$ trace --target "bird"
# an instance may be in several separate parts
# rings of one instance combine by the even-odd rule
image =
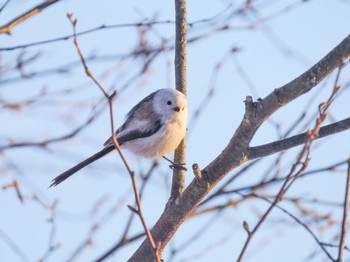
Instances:
[[[176,149],[185,136],[187,129],[187,121],[188,115],[187,100],[184,94],[177,90],[172,88],[165,88],[156,91],[147,96],[134,106],[127,114],[124,122],[115,132],[117,140],[121,148],[131,151],[133,154],[147,158],[155,159],[161,157],[171,162],[176,166],[177,164],[165,157]],[[50,187],[56,186],[83,168],[116,149],[113,140],[112,136],[103,143],[104,147],[99,151],[56,177],[51,182]]]

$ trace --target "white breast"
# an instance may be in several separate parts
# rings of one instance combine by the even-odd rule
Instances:
[[[136,154],[144,157],[151,158],[155,158],[168,155],[177,148],[181,141],[184,137],[186,133],[186,121],[185,123],[179,119],[173,119],[168,122],[164,123],[162,127],[154,134],[148,137],[137,139],[127,142],[123,144],[123,148],[127,149]]]

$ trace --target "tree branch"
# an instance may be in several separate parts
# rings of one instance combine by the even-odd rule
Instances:
[[[187,95],[186,76],[186,45],[187,21],[186,4],[186,0],[175,0],[176,21],[176,25],[175,54],[175,73],[176,89],[181,92],[186,96]],[[184,189],[185,177],[185,170],[177,168],[174,168],[173,173],[172,185],[171,194],[171,198],[175,199],[179,197],[182,193]],[[186,136],[175,151],[174,160],[175,163],[182,164],[186,162]]]
[[[43,10],[49,6],[58,2],[62,0],[48,0],[44,2],[31,9],[17,17],[12,20],[6,24],[0,27],[0,34],[5,34],[3,33],[10,35],[13,28],[14,27],[31,17],[39,13]]]
[[[74,44],[76,48],[78,54],[80,58],[85,71],[86,75],[91,78],[94,83],[95,83],[108,101],[110,114],[111,134],[114,145],[128,172],[130,176],[131,180],[137,209],[129,206],[129,208],[133,211],[138,215],[140,219],[148,239],[153,249],[153,253],[152,260],[160,261],[159,254],[156,243],[155,243],[153,238],[144,218],[138,189],[136,182],[135,176],[135,172],[131,168],[129,164],[123,154],[120,148],[116,135],[114,126],[113,105],[113,100],[116,95],[116,91],[110,95],[106,92],[104,88],[99,82],[93,75],[90,70],[88,66],[81,50],[79,46],[78,41],[76,29],[77,19],[73,19],[71,13],[68,13],[67,16],[71,23],[73,28],[74,38]]]
[[[74,129],[68,133],[51,138],[39,141],[15,142],[5,145],[0,145],[0,154],[2,151],[9,150],[24,147],[40,147],[45,148],[50,144],[60,142],[72,138],[82,131],[83,130],[89,125],[103,112],[103,108],[95,112],[84,122]]]
[[[21,249],[17,244],[15,240],[14,242],[6,233],[1,230],[0,231],[0,239],[2,239],[5,243],[5,244],[9,246],[9,247],[17,257],[20,261],[25,262],[30,262],[30,260],[28,257]]]
[[[0,10],[0,14],[2,12],[9,3],[11,0],[7,0],[1,7]]]
[[[314,140],[319,136],[319,132],[321,124],[327,119],[327,110],[329,106],[338,92],[340,88],[338,85],[340,74],[343,64],[343,63],[338,67],[338,71],[334,86],[333,91],[329,98],[326,102],[322,102],[319,106],[319,115],[316,120],[315,125],[313,129],[308,131],[308,138],[298,156],[296,160],[292,166],[290,170],[272,203],[251,231],[248,231],[248,236],[238,257],[237,262],[242,261],[244,255],[253,237],[265,221],[277,204],[277,203],[281,201],[294,182],[302,175],[304,171],[307,167],[309,163],[311,146]],[[334,259],[327,252],[327,253],[332,261]]]
[[[343,257],[343,253],[345,246],[345,241],[347,233],[347,224],[348,216],[349,200],[350,180],[350,159],[348,159],[348,166],[346,183],[346,187],[344,201],[342,225],[341,230],[341,234],[339,248],[338,257],[337,262],[341,262]]]
[[[278,204],[274,206],[293,219],[296,223],[303,227],[311,236],[313,238],[324,253],[332,262],[333,260],[333,258],[332,257],[325,247],[325,246],[315,234],[307,224],[303,222],[297,217],[287,210]],[[252,196],[259,198],[271,204],[273,203],[272,201],[265,197],[257,195],[258,194],[253,193]],[[245,195],[239,194],[243,196]]]
[[[262,123],[278,109],[312,89],[314,87],[335,69],[343,64],[344,60],[350,56],[350,35],[343,40],[343,41],[321,60],[310,69],[289,83],[275,90],[260,102],[258,107],[253,102],[251,97],[247,97],[245,114],[240,124],[225,149],[206,167],[200,172],[207,178],[199,181],[194,179],[179,198],[178,203],[170,208],[166,208],[152,230],[152,235],[156,241],[161,243],[159,250],[161,252],[175,233],[179,227],[217,183],[238,166],[249,160],[247,157],[249,150],[249,145],[256,132]],[[130,261],[151,261],[153,250],[148,240],[145,240],[131,258]]]
[[[248,154],[245,156],[250,160],[258,158],[263,157],[283,151],[303,144],[308,140],[309,136],[307,132],[300,134],[284,139],[266,144],[250,148]],[[337,133],[345,131],[350,129],[350,118],[346,118],[346,119],[327,125],[321,128],[319,132],[319,136],[316,139],[322,138]]]

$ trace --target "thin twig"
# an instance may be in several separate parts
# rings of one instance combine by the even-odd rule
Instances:
[[[229,142],[220,154],[201,171],[208,177],[208,186],[204,187],[199,187],[195,180],[192,181],[179,198],[178,205],[174,208],[165,209],[163,213],[152,229],[152,233],[158,237],[162,242],[162,249],[164,248],[184,221],[217,184],[233,170],[250,159],[245,159],[245,153],[260,126],[274,113],[290,102],[299,98],[311,90],[327,76],[336,69],[343,63],[343,59],[347,59],[350,55],[350,36],[348,36],[325,56],[311,68],[290,82],[281,87],[276,89],[260,101],[261,107],[257,108],[251,97],[247,97],[245,105],[245,112],[241,122]],[[132,256],[130,261],[141,261],[145,258],[152,258],[153,251],[148,241],[144,241]]]
[[[308,131],[309,137],[303,148],[299,154],[298,158],[293,165],[290,171],[271,205],[263,215],[248,236],[245,242],[237,260],[238,262],[242,260],[244,254],[252,238],[257,231],[266,219],[275,206],[280,202],[285,194],[294,182],[301,176],[303,172],[307,167],[309,162],[309,158],[312,142],[319,136],[319,132],[321,125],[327,118],[327,110],[329,106],[338,92],[340,88],[338,85],[340,74],[343,67],[342,63],[338,68],[338,70],[333,90],[327,102],[324,102],[319,105],[319,116],[316,120],[315,127],[311,130]],[[297,170],[297,169],[300,164],[302,166]]]
[[[288,185],[289,180],[292,175],[296,171],[297,165],[298,162],[301,161],[301,157],[305,154],[300,154],[300,156],[296,162],[292,167],[287,177],[276,196],[274,200],[271,204],[267,210],[262,216],[258,222],[253,229],[253,230],[250,231],[241,251],[237,260],[237,262],[242,261],[243,256],[250,242],[257,231],[266,219],[267,217],[277,204],[278,202],[282,200],[283,196],[285,193],[285,189]],[[302,168],[307,166],[303,164],[303,166],[296,174],[301,173],[304,168]],[[306,152],[307,151],[303,150],[302,152]],[[304,149],[307,147],[305,145]]]
[[[263,157],[277,153],[303,144],[307,142],[309,136],[307,132],[277,141],[262,145],[253,147],[250,148],[247,157],[250,160],[256,160],[243,167],[238,173],[233,176],[228,180],[221,186],[211,195],[204,200],[200,205],[203,205],[211,200],[216,197],[225,194],[234,193],[238,191],[241,191],[252,188],[259,188],[271,183],[275,183],[277,182],[284,181],[287,177],[277,178],[279,177],[274,177],[268,180],[259,182],[255,185],[242,187],[237,189],[226,191],[225,188],[243,174],[248,169],[252,166],[258,163],[257,161],[261,160]],[[321,127],[319,131],[319,136],[314,139],[319,139],[337,133],[345,131],[350,129],[350,118],[348,118],[343,120]],[[302,174],[302,176],[321,171],[326,171],[339,165],[345,164],[343,160],[341,162],[319,170],[315,170],[315,172],[307,172]]]
[[[276,178],[276,177],[270,179],[263,182],[253,183],[255,184],[241,187],[231,190],[226,190],[222,189],[222,190],[215,193],[215,194],[216,195],[209,199],[222,195],[226,195],[243,191],[250,190],[254,190],[265,187],[267,185],[272,185],[279,182],[284,181],[288,178],[285,175],[284,177],[280,177]],[[328,166],[305,172],[302,173],[299,177],[299,178],[304,177],[311,176],[309,175],[326,172],[333,170],[337,167],[344,165],[348,161],[344,160]],[[204,200],[203,203],[207,203]]]
[[[77,33],[77,36],[81,36],[99,31],[118,28],[137,27],[150,27],[154,25],[171,25],[175,24],[175,21],[169,20],[161,20],[159,21],[149,21],[145,22],[145,21],[133,23],[114,24],[106,25],[105,24],[85,30]],[[74,34],[69,34],[71,35],[67,35],[60,37],[58,37],[41,41],[20,45],[9,47],[0,48],[0,51],[10,51],[18,49],[22,49],[35,46],[51,43],[68,40],[69,39],[74,38]],[[203,23],[207,23],[217,18],[225,13],[233,4],[229,4],[225,9],[214,15],[208,18],[201,19],[188,23],[188,26],[194,27],[194,25],[202,24]],[[249,30],[249,27],[245,28]]]
[[[42,257],[42,258],[39,259],[38,262],[43,262],[49,259],[50,256],[61,246],[59,243],[55,243],[55,239],[57,231],[57,222],[56,224],[57,216],[57,206],[58,202],[57,200],[53,202],[53,204],[48,208],[50,209],[51,217],[49,221],[51,224],[51,228],[49,238],[48,245],[47,249]]]
[[[119,241],[110,248],[104,254],[100,256],[94,261],[99,262],[100,262],[104,260],[108,257],[110,256],[120,248],[125,245],[134,241],[145,235],[145,233],[141,233],[136,235],[132,237],[127,236],[131,228],[131,226],[135,213],[131,212],[127,223],[126,224],[124,231],[119,240]],[[147,173],[143,178],[143,183],[140,188],[139,194],[141,198],[145,189],[146,185],[158,164],[158,162],[154,160],[153,164]]]
[[[137,213],[140,219],[145,231],[148,238],[155,253],[155,258],[156,256],[157,261],[160,261],[159,255],[157,251],[157,248],[154,241],[150,231],[148,228],[143,215],[138,189],[136,183],[135,174],[128,163],[121,150],[118,142],[116,137],[114,125],[113,106],[113,100],[116,95],[116,91],[109,95],[102,86],[99,82],[92,74],[86,62],[78,43],[77,33],[76,29],[77,19],[73,19],[70,12],[67,16],[71,23],[73,27],[74,41],[74,45],[75,45],[80,58],[86,72],[87,76],[91,78],[95,84],[99,87],[100,90],[108,101],[109,105],[111,129],[112,137],[114,145],[126,168],[131,177],[132,183],[135,200],[137,207]]]
[[[17,17],[12,20],[3,26],[0,27],[0,34],[8,34],[10,35],[13,28],[14,27],[31,17],[39,13],[43,10],[49,6],[58,2],[62,0],[48,0],[38,5],[24,13]]]
[[[19,143],[13,142],[12,143],[5,145],[0,145],[0,152],[2,151],[14,149],[24,147],[42,147],[44,148],[50,144],[60,142],[72,138],[82,131],[95,120],[97,116],[103,112],[103,108],[102,107],[99,111],[95,112],[84,122],[73,130],[66,134],[51,138],[40,141],[34,142],[29,141],[27,142],[17,142]]]
[[[341,234],[339,248],[338,257],[337,262],[341,262],[342,261],[342,257],[345,246],[345,242],[347,231],[348,210],[349,206],[349,200],[350,180],[350,159],[349,157],[348,162],[347,178],[346,187],[344,200],[343,211],[343,217],[342,221]]]
[[[92,33],[96,31],[100,31],[104,30],[117,28],[134,27],[140,27],[149,26],[157,24],[172,24],[175,22],[166,20],[164,21],[153,21],[145,23],[144,22],[130,23],[121,24],[107,25],[103,25],[99,26],[77,33],[77,36],[81,36],[86,35]],[[6,47],[0,48],[0,51],[9,51],[31,47],[62,41],[68,40],[72,38],[74,38],[74,34],[59,37],[45,40],[36,42],[9,47]]]
[[[2,6],[0,9],[0,14],[2,12],[9,3],[11,0],[7,0]]]
[[[276,207],[276,208],[280,210],[289,216],[297,222],[297,224],[301,225],[312,237],[324,252],[327,256],[327,257],[333,261],[334,260],[330,254],[326,249],[324,244],[320,241],[307,224],[304,223],[297,217],[284,208],[277,204]],[[257,195],[258,194],[253,193],[249,195],[248,196],[253,196],[261,199],[271,204],[273,203],[272,201],[265,197]],[[237,193],[243,197],[247,197],[247,196],[239,193]]]
[[[24,198],[24,196],[19,188],[19,186],[17,180],[14,180],[12,183],[4,185],[2,188],[4,190],[6,190],[10,188],[15,190],[17,197],[22,204],[24,203],[25,196]]]
[[[1,230],[0,231],[0,239],[2,239],[17,256],[20,261],[26,262],[30,262],[30,260],[24,252],[20,248],[16,243],[16,242],[11,239],[6,233]]]

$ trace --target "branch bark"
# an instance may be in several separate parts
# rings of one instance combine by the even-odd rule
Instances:
[[[186,96],[187,95],[186,76],[186,45],[187,21],[186,0],[175,0],[176,20],[175,27],[176,25],[175,54],[175,75],[176,89],[181,92]],[[185,171],[182,169],[175,168],[173,172],[172,188],[171,193],[171,198],[176,199],[181,195],[184,189],[185,177]],[[175,151],[174,162],[177,163],[182,164],[186,162],[186,136]]]
[[[225,149],[206,167],[201,172],[207,179],[198,180],[194,179],[185,190],[176,203],[167,206],[151,232],[156,242],[160,242],[159,252],[162,252],[165,247],[180,226],[218,182],[238,166],[249,160],[249,145],[256,132],[262,123],[277,110],[307,92],[313,88],[335,69],[343,64],[344,60],[350,57],[350,36],[348,36],[336,47],[322,59],[311,68],[301,75],[289,83],[275,90],[257,104],[253,102],[251,97],[247,97],[245,114],[240,124]],[[129,260],[132,261],[152,261],[153,254],[153,250],[147,238]]]
[[[258,158],[263,157],[295,147],[303,144],[308,141],[309,136],[307,132],[303,132],[305,133],[300,134],[287,138],[277,141],[262,145],[250,148],[248,154],[245,156],[250,160]],[[350,129],[350,118],[346,118],[346,119],[330,124],[320,128],[319,135],[315,140],[321,138],[337,133],[345,131]]]

